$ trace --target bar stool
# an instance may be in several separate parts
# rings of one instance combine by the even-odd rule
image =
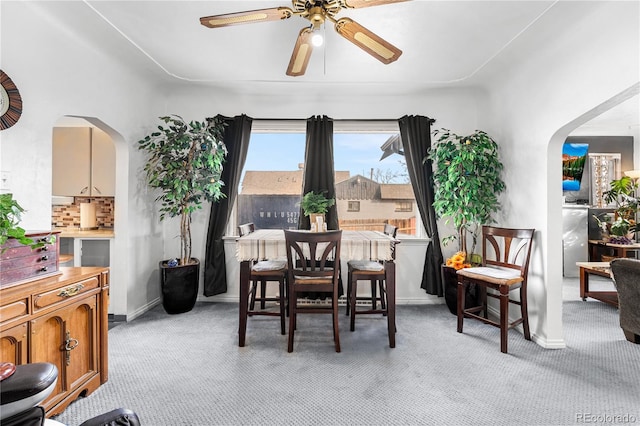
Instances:
[[[381,314],[386,317],[388,311],[387,306],[385,283],[385,265],[379,261],[348,261],[348,268],[347,302],[346,311],[347,317],[351,312],[350,321],[350,331],[354,331],[355,327],[355,315],[364,314]],[[357,282],[361,280],[366,280],[370,281],[371,287],[371,296],[357,296]],[[397,233],[397,227],[386,223],[384,229],[384,234],[388,235],[395,239]],[[366,300],[371,302],[371,309],[365,310],[356,310],[356,304],[358,300]],[[395,260],[395,249],[392,256]],[[380,309],[378,309],[378,302],[380,302]],[[379,297],[377,294],[379,288]]]
[[[298,313],[326,313],[332,315],[334,345],[336,352],[340,352],[338,309],[340,265],[340,252],[342,231],[338,230],[323,232],[309,232],[284,230],[288,263],[288,278],[290,310],[288,344],[288,353],[293,351],[295,333]],[[304,295],[310,293],[325,292],[330,294],[331,304],[327,305],[322,304],[306,306],[298,306],[297,302],[298,294]]]
[[[281,335],[286,333],[285,326],[287,311],[288,313],[287,299],[286,276],[287,268],[285,260],[265,260],[256,262],[251,266],[250,275],[251,287],[249,293],[249,301],[241,301],[241,303],[248,303],[249,307],[247,311],[247,316],[261,315],[266,316],[279,316],[281,323]],[[239,233],[240,237],[247,235],[255,231],[255,225],[252,223],[247,223],[239,226]],[[279,286],[278,296],[273,297],[267,297],[267,282],[277,282]],[[266,302],[277,302],[279,305],[279,311],[266,310]],[[260,303],[260,309],[256,311],[255,306],[256,301]],[[260,293],[258,297],[258,282],[260,282]]]

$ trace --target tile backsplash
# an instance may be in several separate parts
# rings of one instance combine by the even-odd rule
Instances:
[[[114,197],[75,197],[73,203],[69,205],[54,205],[52,211],[52,228],[73,227],[80,227],[80,203],[90,202],[96,204],[96,223],[99,228],[114,228]]]

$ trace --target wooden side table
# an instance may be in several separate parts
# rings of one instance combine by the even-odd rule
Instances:
[[[595,275],[610,278],[610,262],[578,262],[575,264],[579,267],[580,287],[580,296],[584,301],[588,297],[598,300],[618,308],[618,295],[616,291],[593,291],[589,289],[589,275]]]
[[[603,241],[604,240],[589,240],[588,242],[590,257],[590,261],[595,262],[601,261],[601,257],[600,250],[605,249],[609,250],[613,253],[613,257],[629,257],[629,254],[633,254],[633,257],[637,257],[637,252],[640,251],[640,244],[636,243],[632,244],[615,244]]]

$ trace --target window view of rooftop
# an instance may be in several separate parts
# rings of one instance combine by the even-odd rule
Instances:
[[[417,212],[414,195],[409,180],[398,136],[391,133],[334,133],[334,160],[336,199],[340,228],[347,230],[383,230],[385,222],[398,226],[400,234],[416,235],[416,220]],[[300,212],[300,203],[303,181],[305,141],[305,133],[261,133],[253,132],[251,138],[237,203],[237,224],[253,222],[258,229],[297,229]]]

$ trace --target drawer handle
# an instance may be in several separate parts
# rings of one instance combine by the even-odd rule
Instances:
[[[49,259],[48,255],[44,255],[41,257],[41,261],[47,261]]]
[[[48,271],[48,267],[46,266],[43,267],[39,269],[41,270],[38,271],[42,272],[46,272]]]
[[[61,291],[58,295],[58,296],[63,297],[70,297],[75,295],[79,293],[78,292],[84,288],[83,284],[78,283],[78,284],[66,288]]]

